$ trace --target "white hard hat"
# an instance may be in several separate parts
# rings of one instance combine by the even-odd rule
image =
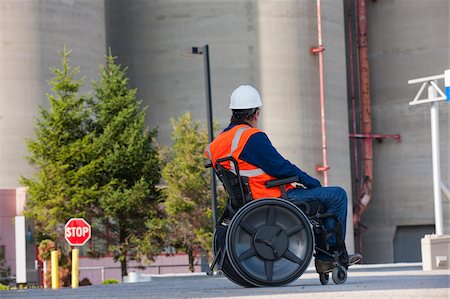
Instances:
[[[233,91],[231,95],[229,109],[250,109],[259,107],[263,105],[261,99],[260,95],[257,90],[253,87],[248,85],[241,85]]]

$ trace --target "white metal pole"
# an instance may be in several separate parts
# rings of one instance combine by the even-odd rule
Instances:
[[[48,288],[47,279],[47,262],[45,259],[43,262],[43,284],[44,288]]]
[[[16,284],[22,284],[27,283],[26,268],[26,239],[25,216],[15,216],[15,242],[16,264]]]
[[[438,102],[433,102],[431,105],[431,126],[432,148],[433,177],[434,208],[435,216],[435,233],[439,236],[443,236],[443,216],[441,194],[441,188],[440,155],[439,130],[439,115]],[[436,99],[436,92],[433,86],[428,86],[428,99]]]

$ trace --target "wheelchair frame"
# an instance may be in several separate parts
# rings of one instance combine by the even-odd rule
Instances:
[[[299,278],[307,268],[311,261],[313,255],[321,253],[329,257],[332,267],[323,271],[316,266],[320,281],[323,285],[328,284],[330,271],[333,281],[337,284],[345,283],[347,276],[347,265],[348,259],[343,238],[342,226],[336,215],[328,213],[323,213],[324,207],[320,200],[296,202],[295,204],[287,200],[285,185],[294,182],[299,182],[298,177],[293,177],[273,180],[266,182],[266,188],[279,186],[283,198],[266,198],[253,200],[248,182],[248,178],[240,175],[237,161],[232,157],[225,157],[215,161],[214,171],[221,181],[229,196],[228,202],[224,211],[216,224],[213,239],[213,249],[214,257],[207,274],[213,275],[215,266],[219,275],[225,274],[231,281],[244,287],[273,286],[279,286],[288,284]],[[336,228],[327,230],[324,226],[324,219],[334,219]],[[326,240],[333,236],[337,239],[335,248],[331,251]],[[229,162],[234,164],[235,173],[222,165]],[[212,162],[204,167],[213,167]]]

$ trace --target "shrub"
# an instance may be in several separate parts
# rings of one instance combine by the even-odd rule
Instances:
[[[4,285],[0,283],[0,291],[4,290],[8,290],[11,288],[9,286],[5,285]]]
[[[103,281],[102,284],[116,284],[120,282],[116,279],[107,279]]]

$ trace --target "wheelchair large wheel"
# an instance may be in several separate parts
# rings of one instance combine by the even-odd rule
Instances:
[[[221,270],[226,277],[236,284],[237,284],[244,287],[255,287],[255,286],[242,278],[234,269],[231,265],[228,256],[225,252],[220,253],[225,255]],[[213,250],[214,256],[218,254],[217,253],[220,247],[218,236],[218,230],[224,229],[225,230],[228,228],[224,226],[220,226],[216,232],[213,237]],[[223,246],[222,250],[225,250],[225,246]]]
[[[287,284],[299,278],[309,265],[313,254],[314,242],[314,237],[309,220],[299,208],[286,200],[275,198],[267,198],[250,202],[240,209],[232,219],[227,230],[226,245],[228,255],[231,264],[234,269],[243,279],[256,286],[279,286]]]

